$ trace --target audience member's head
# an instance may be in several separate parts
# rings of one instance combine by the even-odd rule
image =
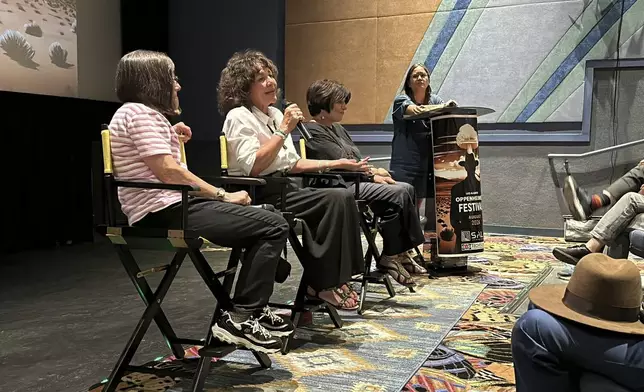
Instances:
[[[325,79],[313,82],[308,88],[306,96],[308,110],[311,116],[319,116],[327,119],[333,122],[341,122],[351,98],[351,93],[348,88],[336,81]]]
[[[634,334],[644,334],[644,324],[642,320],[642,292],[640,272],[638,268],[632,261],[624,259],[614,259],[600,253],[593,253],[581,259],[575,269],[568,284],[538,286],[530,291],[529,296],[532,303],[543,310],[563,318],[582,324],[609,331]]]
[[[410,67],[405,78],[405,83],[403,91],[406,95],[413,99],[418,91],[425,91],[423,102],[417,102],[420,104],[428,104],[432,92],[430,84],[430,70],[422,63],[416,63]]]
[[[123,56],[117,65],[116,78],[116,92],[120,101],[124,103],[128,102],[141,103],[166,115],[175,115],[180,112],[178,92],[181,88],[176,77],[174,63],[166,54],[158,52],[142,50],[136,50]]]
[[[276,103],[279,92],[277,85],[278,70],[274,63],[261,52],[253,50],[247,50],[243,52],[237,52],[230,58],[222,71],[217,90],[218,94],[218,105],[220,113],[225,116],[231,110],[237,107],[243,106],[250,109],[254,106],[265,112],[269,106]]]

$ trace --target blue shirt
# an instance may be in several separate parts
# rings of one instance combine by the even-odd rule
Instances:
[[[390,166],[391,170],[395,172],[395,177],[401,181],[411,182],[412,178],[417,176],[426,175],[429,162],[431,144],[432,140],[429,131],[425,126],[421,120],[415,120],[407,121],[403,119],[406,109],[411,105],[417,104],[406,94],[401,94],[395,98],[394,102],[392,115],[394,127],[394,133],[392,143],[392,152]],[[444,104],[443,100],[435,94],[430,94],[429,104],[433,105]]]

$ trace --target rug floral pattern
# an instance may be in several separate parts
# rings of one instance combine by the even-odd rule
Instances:
[[[512,313],[525,299],[529,289],[539,284],[551,272],[550,262],[554,261],[551,248],[564,244],[562,240],[550,238],[486,236],[486,251],[470,260],[470,264],[481,268],[482,272],[472,276],[438,278],[441,283],[448,284],[456,282],[475,282],[484,283],[488,285],[475,302],[408,383],[403,390],[407,392],[436,392],[440,391],[461,392],[515,392],[514,376],[510,346],[511,330],[518,316]]]
[[[382,285],[370,285],[363,314],[359,315],[355,312],[341,312],[345,325],[340,329],[335,328],[327,317],[316,315],[313,324],[297,330],[293,348],[287,355],[272,355],[272,368],[262,370],[248,351],[236,351],[222,359],[214,361],[204,389],[209,392],[230,391],[329,391],[381,392],[401,390],[409,379],[471,306],[487,284],[474,280],[461,282],[457,285],[420,276],[414,293],[401,286],[395,285],[397,295],[390,299]],[[191,379],[159,378],[138,373],[133,373],[123,378],[117,391],[143,391],[184,392],[190,390]],[[193,370],[198,355],[195,347],[186,351],[187,361],[179,361],[172,357],[165,357],[151,363],[155,366]],[[89,391],[100,392],[101,386],[96,384]]]
[[[362,318],[347,317],[347,327],[335,331],[328,326],[305,329],[298,333],[302,347],[285,356],[274,357],[274,369],[258,370],[243,355],[233,355],[230,361],[219,361],[214,364],[207,391],[251,390],[256,391],[301,391],[324,390],[373,391],[397,391],[385,382],[388,371],[395,367],[404,372],[390,375],[398,379],[407,370],[409,375],[422,364],[420,368],[405,385],[405,378],[398,384],[405,392],[461,392],[514,392],[514,377],[510,348],[511,329],[518,316],[513,314],[517,306],[523,302],[529,289],[538,284],[551,272],[552,248],[563,244],[561,240],[549,238],[486,236],[486,251],[470,258],[470,264],[483,270],[471,276],[453,276],[427,280],[414,296],[406,294],[404,289],[392,301],[372,302]],[[132,373],[122,381],[120,391],[157,391],[176,392],[185,391],[189,386],[183,381]],[[438,337],[439,345],[431,354],[419,347],[409,335],[412,330],[421,331]],[[467,297],[463,291],[473,292],[477,300],[466,310],[457,308]],[[187,349],[186,357],[197,357],[196,349]],[[380,361],[370,357],[369,351],[376,351]],[[172,363],[172,358],[164,358],[161,362]],[[97,385],[92,391],[101,391]],[[410,325],[400,330],[402,324]]]

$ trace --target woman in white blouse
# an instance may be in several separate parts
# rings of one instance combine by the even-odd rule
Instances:
[[[354,171],[368,171],[366,160],[357,161],[348,159],[330,160],[313,160],[300,158],[289,135],[303,118],[301,110],[295,105],[288,106],[284,114],[272,105],[276,104],[278,92],[276,79],[278,72],[273,62],[260,52],[250,50],[234,54],[222,72],[218,87],[219,112],[226,116],[223,130],[228,142],[229,175],[258,176],[279,176],[307,172],[322,172],[329,169],[338,169]],[[308,285],[308,294],[319,298],[340,309],[351,310],[358,308],[358,295],[347,282],[355,275],[363,272],[364,266],[359,227],[359,219],[352,192],[344,188],[302,188],[300,182],[292,178],[288,185],[285,200],[287,210],[303,221],[303,241],[307,257],[303,260],[304,278]],[[255,202],[279,205],[281,196],[281,185],[260,187],[256,194]]]

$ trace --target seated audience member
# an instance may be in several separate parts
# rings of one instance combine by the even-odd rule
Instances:
[[[300,158],[289,135],[303,118],[301,110],[295,105],[289,106],[284,113],[272,106],[276,103],[278,92],[276,79],[278,72],[273,62],[260,52],[250,50],[232,55],[222,72],[218,88],[219,110],[225,117],[223,130],[228,142],[229,175],[272,176],[284,176],[306,172],[322,172],[328,169],[343,169],[353,171],[367,171],[366,162],[346,159],[332,160],[312,160]],[[353,194],[347,189],[326,189],[302,188],[299,181],[291,178],[287,186],[285,201],[287,210],[303,221],[303,243],[307,256],[302,262],[309,295],[317,297],[340,309],[353,310],[358,308],[358,295],[348,283],[352,276],[363,272],[364,267],[358,217]],[[258,202],[279,205],[281,201],[281,184],[268,185],[258,189],[256,196]]]
[[[586,221],[594,211],[615,203],[624,195],[630,192],[638,192],[644,184],[644,159],[638,165],[616,181],[601,193],[589,195],[588,192],[580,188],[572,176],[567,177],[564,184],[564,197],[573,218],[579,221]]]
[[[215,336],[224,341],[267,353],[279,351],[282,347],[280,337],[293,333],[293,325],[273,313],[267,304],[272,293],[278,260],[287,240],[288,224],[281,215],[262,209],[250,207],[250,198],[245,191],[230,193],[209,184],[190,172],[180,161],[180,143],[175,128],[171,126],[166,117],[175,114],[179,109],[178,92],[181,88],[175,75],[175,68],[171,59],[162,53],[138,50],[125,55],[118,63],[116,77],[117,95],[123,104],[115,113],[109,126],[115,178],[119,180],[195,185],[201,189],[189,198],[187,228],[212,242],[225,247],[241,247],[246,248],[233,300],[234,310],[224,311],[212,327]],[[118,198],[131,226],[164,228],[177,227],[181,220],[181,193],[176,191],[132,188],[118,188]]]
[[[553,248],[553,255],[559,260],[568,264],[575,265],[583,257],[591,253],[602,252],[606,245],[611,245],[614,240],[628,228],[630,227],[634,218],[638,215],[644,213],[644,184],[640,189],[639,193],[631,192],[627,193],[619,199],[615,205],[609,209],[596,225],[591,232],[591,238],[586,244],[565,248]]]
[[[586,380],[593,380],[592,391],[644,391],[644,325],[641,312],[642,298],[641,279],[638,267],[629,260],[616,260],[602,254],[593,254],[582,259],[576,267],[568,284],[540,286],[529,291],[530,309],[518,320],[513,329],[511,342],[517,392],[543,392],[586,391]]]
[[[378,267],[388,272],[400,284],[407,285],[414,281],[409,274],[423,274],[428,272],[413,260],[408,251],[424,242],[424,236],[419,221],[415,200],[415,192],[412,186],[403,182],[396,182],[385,173],[379,174],[378,169],[373,169],[369,177],[372,182],[359,184],[359,198],[368,202],[371,209],[382,218],[380,226],[383,242],[383,256]],[[307,142],[308,158],[332,160],[345,158],[358,161],[364,159],[345,128],[340,124],[347,109],[352,93],[338,81],[318,80],[308,88],[306,97],[309,112],[314,121],[305,124],[313,138]],[[351,191],[355,193],[355,184],[350,184]],[[400,263],[405,269],[397,268]]]

